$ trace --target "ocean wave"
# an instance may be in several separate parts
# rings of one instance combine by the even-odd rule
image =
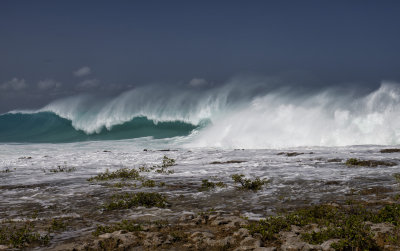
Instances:
[[[180,145],[192,147],[265,148],[308,146],[338,146],[368,144],[391,145],[400,144],[400,84],[383,82],[379,88],[367,94],[363,94],[354,89],[301,92],[292,88],[283,88],[276,84],[267,81],[236,79],[227,84],[203,89],[182,87],[150,86],[136,88],[113,98],[102,98],[86,95],[67,98],[53,102],[38,110],[28,111],[14,111],[0,116],[0,142],[64,142],[88,140],[123,139],[143,137],[166,138],[178,136],[186,136],[178,141]]]
[[[188,135],[198,126],[178,121],[170,121],[157,123],[145,117],[136,117],[124,123],[112,127],[108,129],[104,128],[96,133],[88,134],[81,130],[76,130],[72,125],[72,121],[68,120],[50,112],[38,112],[34,113],[12,113],[0,115],[0,142],[42,143],[51,143],[72,142],[94,140],[113,140],[137,138],[143,137],[162,138],[168,138]]]

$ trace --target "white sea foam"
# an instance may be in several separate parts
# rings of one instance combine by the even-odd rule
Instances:
[[[354,98],[351,94],[338,96],[331,91],[327,91],[314,95],[300,98],[287,94],[277,92],[253,99],[251,103],[243,108],[213,121],[213,124],[198,133],[188,145],[192,146],[209,147],[209,146],[235,148],[269,148],[295,146],[337,146],[367,144],[391,145],[400,143],[400,89],[396,84],[383,83],[379,89],[364,97]]]

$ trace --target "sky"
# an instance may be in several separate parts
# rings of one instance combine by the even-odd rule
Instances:
[[[374,89],[384,80],[400,82],[400,1],[321,1],[172,1],[73,1],[44,1],[2,0],[0,4],[0,113],[15,109],[34,109],[60,98],[86,93],[95,93],[99,95],[115,95],[138,86],[151,84],[166,85],[183,85],[195,88],[205,84],[220,85],[237,76],[271,76],[283,79],[281,84],[317,89],[341,86],[354,85],[366,90]]]

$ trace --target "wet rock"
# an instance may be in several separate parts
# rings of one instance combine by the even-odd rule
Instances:
[[[158,232],[147,232],[149,233],[145,233],[145,237],[143,243],[144,246],[160,246],[164,242],[162,234]]]
[[[245,228],[240,228],[238,231],[234,232],[233,236],[236,237],[242,238],[241,239],[245,237],[250,236],[249,230]]]
[[[254,249],[252,250],[254,251],[275,251],[278,249],[275,247],[258,247]]]
[[[361,166],[368,167],[387,166],[396,166],[397,164],[393,162],[389,161],[375,160],[360,160],[355,158],[351,158],[346,161],[346,165],[352,167]]]
[[[338,158],[334,158],[332,159],[328,159],[327,162],[329,163],[336,162],[340,162],[343,160]]]
[[[213,247],[224,247],[233,245],[235,243],[235,239],[233,237],[229,236],[222,239],[214,240],[209,239],[205,240],[205,242],[208,246]]]
[[[330,246],[334,243],[338,242],[340,240],[338,239],[330,239],[332,240],[328,240],[324,242],[320,245],[322,250],[325,251],[331,251],[335,250]]]
[[[236,164],[245,162],[247,161],[239,160],[230,160],[228,161],[223,162],[217,161],[212,162],[209,164]]]
[[[288,157],[292,157],[304,154],[305,153],[295,152],[281,152],[276,155],[286,155]]]
[[[301,240],[299,235],[291,231],[292,232],[285,232],[281,233],[280,232],[282,241],[281,250],[284,251],[288,251],[307,250],[319,250],[316,246],[308,244]]]
[[[190,235],[189,240],[193,241],[194,242],[203,242],[205,238],[206,239],[209,239],[214,238],[214,234],[207,232],[194,232],[194,233]]]
[[[377,243],[377,244],[381,246],[386,244],[385,243],[388,238],[388,236],[393,236],[393,232],[394,226],[388,223],[381,223],[377,224],[374,224],[369,227],[371,227],[371,231],[374,233],[374,237],[373,237]]]
[[[217,217],[213,219],[210,218],[210,225],[213,226],[219,226],[224,225],[225,228],[232,228],[239,227],[247,225],[247,221],[239,217],[235,216],[225,216],[223,217]]]
[[[250,237],[247,237],[240,242],[240,246],[250,247],[254,248],[255,247],[260,247],[261,245],[261,241],[258,239],[252,238],[254,237],[248,236]]]
[[[110,233],[107,233],[97,236],[101,239],[107,239],[112,237],[112,234]]]
[[[179,221],[189,221],[194,219],[195,217],[195,215],[191,213],[189,214],[184,214],[180,217]]]
[[[396,148],[392,149],[383,149],[379,151],[382,153],[393,153],[400,152],[400,149]]]

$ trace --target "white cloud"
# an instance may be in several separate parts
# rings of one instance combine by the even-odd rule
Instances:
[[[87,75],[91,74],[91,69],[87,66],[83,66],[85,67],[82,67],[74,72],[73,71],[74,76],[79,77],[87,76]]]
[[[63,85],[59,82],[55,81],[51,79],[44,79],[46,80],[39,81],[37,85],[37,86],[40,90],[44,90],[55,89],[59,88]]]
[[[193,87],[198,87],[207,85],[208,83],[205,79],[199,78],[192,78],[194,79],[190,80],[189,85]]]
[[[25,89],[27,86],[24,79],[13,78],[13,79],[0,85],[0,90],[10,90],[19,91]]]
[[[99,81],[96,79],[87,79],[89,80],[85,80],[77,85],[77,88],[80,89],[91,89],[99,86]]]

